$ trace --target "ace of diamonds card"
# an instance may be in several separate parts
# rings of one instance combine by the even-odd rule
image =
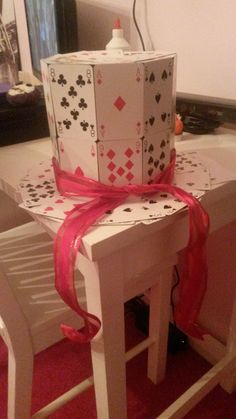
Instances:
[[[95,92],[98,138],[103,141],[118,140],[130,140],[139,139],[143,134],[143,67],[142,63],[128,63],[114,64],[95,65],[94,70],[94,74]]]

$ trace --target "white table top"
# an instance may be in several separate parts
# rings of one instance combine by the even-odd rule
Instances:
[[[115,225],[103,226],[91,228],[83,238],[83,244],[89,258],[94,260],[110,253],[116,249],[124,247],[124,243],[128,245],[155,232],[160,231],[169,225],[173,225],[179,220],[185,219],[185,225],[187,222],[187,211],[180,211],[180,212],[164,218],[150,225],[143,225],[142,223],[127,226],[123,225],[119,226]],[[0,148],[0,188],[15,200],[19,199],[16,192],[16,188],[19,182],[20,177],[24,175],[27,168],[43,160],[47,160],[52,154],[51,147],[51,143],[49,138],[45,138]],[[220,163],[224,167],[236,172],[236,131],[220,128],[213,134],[199,136],[185,133],[180,137],[176,137],[176,147],[177,151],[197,150]],[[236,181],[232,181],[227,184],[219,186],[212,191],[207,192],[203,198],[203,204],[207,209],[214,202],[236,193]],[[38,221],[44,224],[45,228],[52,234],[55,234],[60,224],[41,216],[37,216]]]

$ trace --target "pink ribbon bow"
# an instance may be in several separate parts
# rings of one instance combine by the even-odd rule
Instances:
[[[121,204],[131,194],[138,196],[144,195],[150,195],[157,192],[166,192],[185,203],[188,207],[189,213],[189,239],[186,250],[186,267],[184,276],[181,280],[179,299],[175,312],[175,320],[177,325],[183,332],[198,338],[202,338],[203,333],[196,323],[205,291],[207,278],[207,268],[205,246],[209,225],[209,218],[207,213],[198,201],[191,195],[178,187],[171,185],[174,174],[176,154],[173,150],[170,163],[163,172],[158,175],[152,184],[128,185],[119,187],[106,185],[84,176],[79,173],[72,174],[60,169],[55,158],[53,158],[53,166],[58,190],[63,195],[68,197],[77,196],[91,197],[91,201],[76,205],[67,215],[56,236],[54,248],[55,278],[55,285],[63,300],[79,315],[84,319],[84,327],[78,331],[67,325],[61,325],[64,335],[74,341],[89,342],[96,335],[101,326],[101,322],[94,314],[84,311],[79,305],[74,284],[74,271],[77,253],[80,247],[83,236],[90,226],[103,216],[106,212],[112,210]]]

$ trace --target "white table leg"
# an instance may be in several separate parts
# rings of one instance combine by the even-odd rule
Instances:
[[[163,380],[165,375],[167,351],[168,335],[170,316],[170,297],[173,274],[173,267],[170,267],[161,273],[158,283],[150,288],[150,304],[149,327],[149,335],[155,342],[149,347],[148,354],[148,377],[156,384]]]
[[[97,315],[102,320],[102,331],[91,343],[91,350],[97,411],[97,415],[99,419],[126,419],[127,415],[126,392],[125,350],[124,323],[124,307],[123,284],[123,266],[121,254],[110,255],[108,259],[103,259],[98,262],[94,263],[84,258],[83,263],[78,262],[85,279],[86,294],[88,311]]]

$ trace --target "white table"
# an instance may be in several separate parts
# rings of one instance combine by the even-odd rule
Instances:
[[[177,261],[177,253],[186,246],[188,239],[188,218],[187,211],[182,211],[150,225],[137,224],[130,226],[100,226],[92,229],[83,237],[83,249],[78,258],[78,266],[85,279],[88,309],[102,320],[103,329],[91,344],[98,419],[126,419],[125,365],[125,361],[147,347],[149,352],[148,367],[148,376],[156,383],[162,380],[165,374],[167,337],[170,312],[169,301],[173,267]],[[48,159],[51,154],[51,145],[48,138],[0,148],[0,188],[15,200],[19,200],[16,189],[20,177],[25,174],[26,168],[44,159]],[[236,134],[232,131],[219,129],[215,135],[197,136],[186,134],[175,142],[177,150],[199,150],[228,168],[236,171]],[[141,345],[125,355],[123,304],[127,300],[149,288],[151,289],[150,298],[150,335]],[[196,386],[170,407],[162,417],[181,417],[212,388],[221,380],[221,374],[225,369],[235,367],[236,340],[235,333],[236,328],[231,327],[226,356],[215,365],[208,376],[197,382]],[[236,180],[216,188],[205,195],[202,201],[210,216],[211,232],[236,219]],[[53,237],[59,226],[57,222],[49,220],[41,216],[35,217]],[[230,373],[224,383],[229,392],[236,388],[236,379]],[[236,304],[232,316],[232,324],[236,324]]]

